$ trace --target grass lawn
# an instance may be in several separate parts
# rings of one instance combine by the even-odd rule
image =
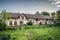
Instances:
[[[38,29],[34,28],[36,29],[30,29],[32,28],[28,29],[16,30],[9,30],[1,31],[0,34],[10,34],[11,35],[11,39],[9,40],[15,40],[13,39],[18,40],[60,40],[60,27],[46,27],[44,28],[36,28]]]

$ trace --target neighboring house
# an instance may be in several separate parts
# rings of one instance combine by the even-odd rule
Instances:
[[[53,24],[52,18],[49,16],[40,15],[32,14],[27,14],[21,13],[23,14],[17,13],[9,13],[11,18],[7,21],[7,25],[10,26],[20,25],[24,25],[27,24],[27,23],[30,19],[34,25],[38,25],[41,24],[39,25],[44,24]]]

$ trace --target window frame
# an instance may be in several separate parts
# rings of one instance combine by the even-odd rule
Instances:
[[[24,16],[21,16],[21,19],[24,20]]]
[[[14,25],[17,25],[17,21],[14,21]]]
[[[9,20],[9,25],[13,25],[11,20],[10,22]]]

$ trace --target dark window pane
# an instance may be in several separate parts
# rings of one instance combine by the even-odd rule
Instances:
[[[24,16],[22,16],[22,20],[24,20]]]
[[[9,25],[12,25],[12,21],[9,21]]]
[[[14,21],[14,25],[17,25],[17,21]]]

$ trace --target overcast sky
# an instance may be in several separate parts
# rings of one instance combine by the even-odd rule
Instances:
[[[43,11],[52,12],[56,11],[60,9],[60,0],[0,0],[0,13],[2,10],[6,10],[8,12],[16,12],[25,13],[29,13],[33,14],[37,11],[42,12]]]

